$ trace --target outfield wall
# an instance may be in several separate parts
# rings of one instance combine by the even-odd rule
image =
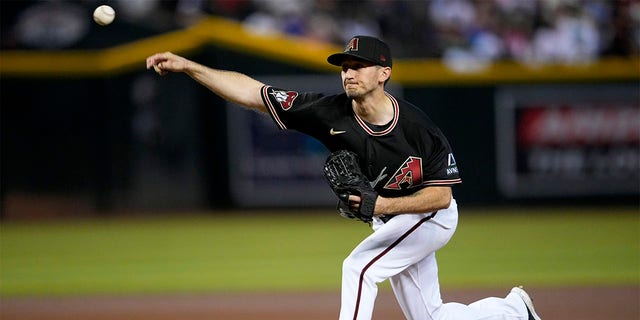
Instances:
[[[325,64],[326,55],[341,48],[278,35],[256,36],[225,20],[207,19],[191,28],[101,50],[64,52],[4,51],[0,54],[2,120],[2,191],[4,204],[13,194],[36,194],[80,196],[99,209],[187,209],[233,207],[314,206],[332,205],[333,199],[321,179],[319,166],[326,152],[311,139],[295,135],[284,135],[268,125],[269,121],[245,110],[228,112],[226,103],[184,75],[158,76],[144,69],[144,58],[154,52],[171,50],[214,67],[240,71],[268,82],[302,90],[319,87],[321,91],[340,91],[338,69]],[[436,60],[394,60],[391,91],[423,108],[450,138],[465,183],[454,190],[460,203],[484,204],[573,201],[636,204],[640,190],[640,96],[640,59],[636,58],[606,58],[597,63],[577,66],[553,65],[531,67],[508,62],[493,64],[472,73],[458,73]]]

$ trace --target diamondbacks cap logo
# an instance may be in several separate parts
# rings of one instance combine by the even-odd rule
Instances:
[[[351,39],[345,48],[344,52],[354,51],[358,51],[358,43],[359,39],[356,37],[355,37]]]
[[[286,111],[292,107],[294,100],[298,97],[298,93],[294,91],[289,91],[275,90],[270,94],[273,95],[282,108],[282,109]]]

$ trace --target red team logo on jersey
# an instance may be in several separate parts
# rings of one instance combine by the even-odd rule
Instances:
[[[291,108],[293,104],[293,101],[297,98],[298,94],[297,92],[293,91],[278,91],[274,90],[271,94],[275,97],[276,101],[281,105],[282,109],[286,111],[287,110]]]
[[[396,172],[387,183],[384,187],[385,189],[400,190],[404,186],[407,188],[422,185],[423,181],[422,168],[422,160],[421,158],[410,156],[404,163]]]

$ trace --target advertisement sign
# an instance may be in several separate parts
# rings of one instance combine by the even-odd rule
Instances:
[[[503,87],[496,92],[496,127],[497,173],[498,185],[502,194],[509,197],[525,197],[548,196],[552,197],[575,196],[603,196],[640,194],[640,91],[637,85],[601,85]]]

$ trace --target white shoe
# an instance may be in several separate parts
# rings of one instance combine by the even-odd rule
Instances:
[[[525,304],[528,312],[529,318],[527,319],[532,320],[541,320],[540,316],[537,314],[534,308],[532,300],[525,290],[524,290],[522,286],[518,286],[520,287],[516,287],[512,288],[511,292],[518,294]]]

